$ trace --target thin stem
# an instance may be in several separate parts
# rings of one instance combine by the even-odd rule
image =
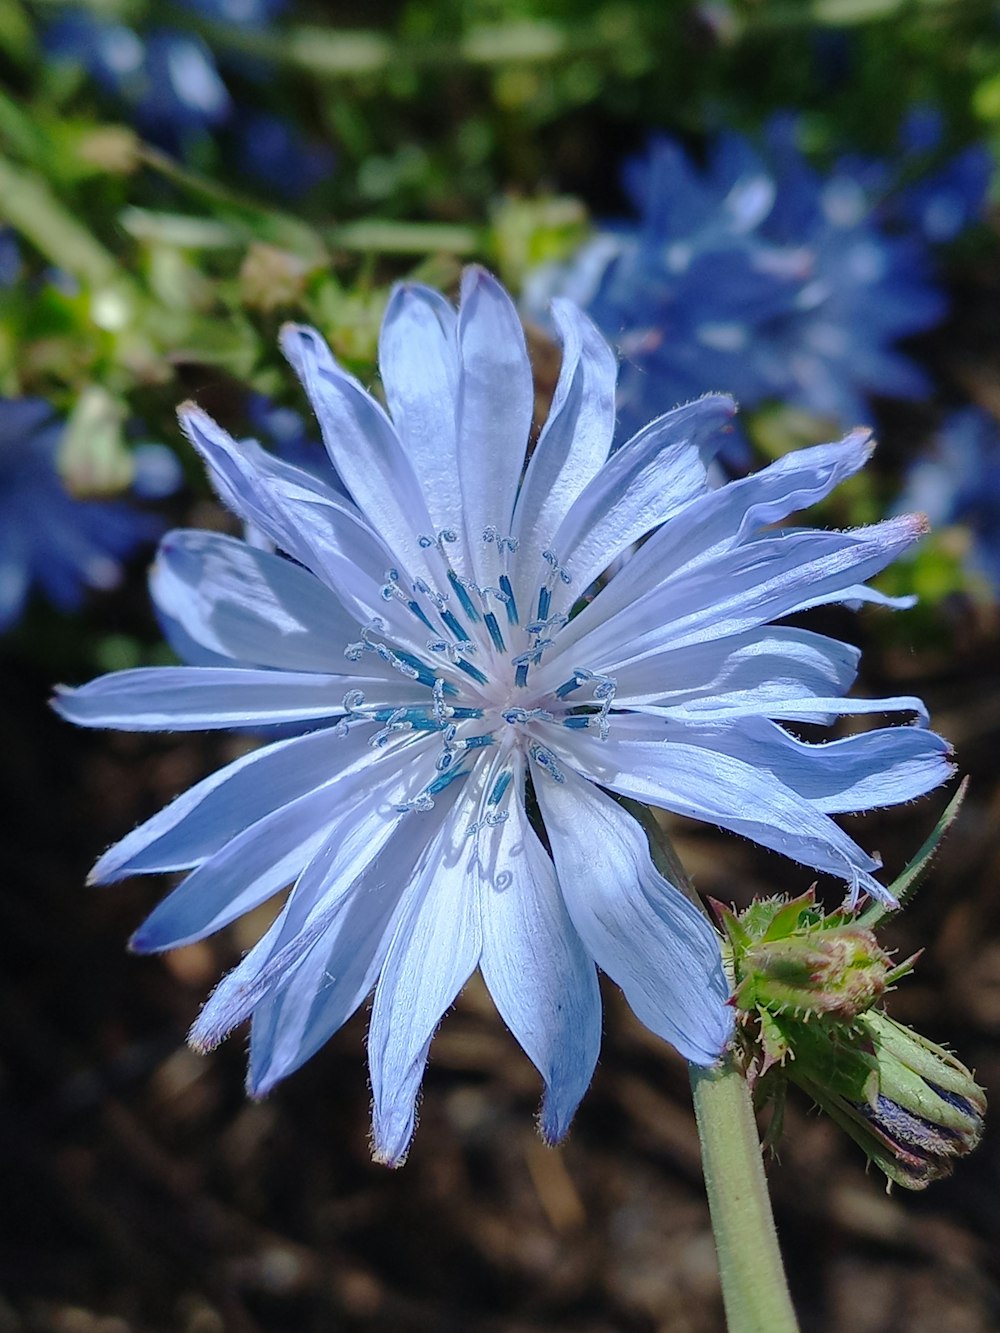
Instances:
[[[717,1253],[729,1333],[796,1333],[798,1326],[789,1296],[763,1169],[759,1141],[748,1085],[730,1057],[719,1066],[707,1069],[690,1065],[690,1076],[702,1153],[704,1174]]]

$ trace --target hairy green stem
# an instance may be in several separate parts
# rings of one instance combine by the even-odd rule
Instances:
[[[730,1057],[711,1069],[689,1066],[697,1124],[702,1147],[703,1169],[718,1257],[728,1333],[795,1333],[798,1327],[789,1296],[762,1163],[760,1146],[748,1085]]]

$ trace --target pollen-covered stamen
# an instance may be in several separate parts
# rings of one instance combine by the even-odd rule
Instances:
[[[501,714],[503,721],[511,725],[528,723],[534,721],[550,722],[554,720],[553,714],[542,708],[527,709],[519,707],[511,707]]]
[[[528,672],[530,666],[539,664],[546,648],[552,645],[556,641],[551,638],[538,638],[528,650],[511,659],[512,663],[516,667],[515,684],[519,687],[526,687]]]
[[[556,782],[561,784],[565,782],[565,775],[562,771],[554,754],[541,744],[535,743],[530,748],[529,755],[544,772]]]
[[[407,708],[399,708],[392,711],[389,715],[384,726],[370,738],[369,743],[372,748],[383,748],[394,734],[413,730],[413,722],[407,718]]]
[[[525,626],[526,632],[535,635],[541,635],[550,629],[560,630],[569,622],[569,617],[563,614],[549,615],[546,619],[537,619]]]
[[[441,676],[434,679],[433,692],[433,707],[435,720],[443,726],[455,715],[455,709],[445,703],[444,698],[446,690],[446,682]]]
[[[550,613],[552,595],[557,581],[568,586],[572,581],[572,577],[569,573],[560,563],[555,553],[550,548],[542,551],[542,558],[549,567],[549,573],[544,583],[539,590],[536,618],[540,620],[546,619]]]
[[[447,578],[455,593],[463,610],[474,624],[479,618],[479,614],[469,594],[469,589],[476,590],[476,585],[469,579],[463,579],[449,566],[447,573]]]
[[[418,680],[423,684],[433,685],[434,675],[428,668],[417,660],[393,651],[383,642],[373,639],[372,635],[384,633],[386,623],[376,616],[368,626],[362,629],[360,641],[347,645],[344,650],[344,655],[351,661],[357,662],[366,651],[373,653],[409,679]]]
[[[596,719],[601,740],[606,740],[609,734],[610,726],[609,718],[610,710],[616,694],[617,682],[615,678],[592,672],[584,668],[574,668],[574,676],[581,685],[589,683],[594,686],[593,699],[600,704]]]
[[[400,602],[428,628],[433,631],[435,627],[414,597],[409,596],[399,584],[399,572],[393,568],[386,571],[386,582],[380,590],[383,600],[390,601],[394,599]]]
[[[498,826],[506,821],[509,817],[508,801],[504,801],[514,776],[514,771],[506,765],[497,772],[495,759],[493,771],[487,778],[481,792],[475,819],[465,828],[466,838],[473,836],[482,830]]]
[[[477,646],[472,642],[467,640],[454,644],[442,639],[428,640],[427,647],[428,651],[440,655],[445,655],[452,664],[478,683],[484,685],[488,684],[488,678],[485,674],[466,659],[462,654],[475,652]]]

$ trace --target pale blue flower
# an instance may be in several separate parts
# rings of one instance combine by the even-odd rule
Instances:
[[[55,462],[63,425],[44,399],[0,399],[0,632],[10,628],[22,615],[31,586],[36,583],[59,610],[74,611],[80,607],[87,589],[107,590],[117,586],[123,575],[123,560],[163,530],[152,516],[132,509],[127,503],[76,499],[66,491]]]
[[[507,294],[481,269],[466,271],[459,313],[429,288],[397,287],[379,340],[386,413],[309,328],[287,327],[282,346],[308,391],[347,500],[315,477],[225,433],[197,406],[182,408],[182,420],[223,501],[290,559],[210,531],[175,531],[164,540],[151,580],[158,609],[201,665],[120,672],[58,694],[58,711],[84,726],[176,731],[303,723],[315,729],[261,748],[205,779],[108,851],[93,871],[99,883],[142,872],[188,872],[134,936],[137,950],[162,951],[205,937],[293,883],[275,923],[212,995],[191,1032],[197,1048],[210,1048],[251,1015],[249,1089],[261,1095],[315,1052],[374,991],[369,1043],[376,1156],[394,1164],[406,1154],[429,1045],[442,1015],[478,966],[503,1018],[545,1080],[541,1128],[550,1141],[564,1134],[597,1060],[602,1023],[597,968],[618,983],[640,1020],[695,1064],[711,1064],[725,1047],[732,1025],[717,939],[702,913],[654,867],[644,832],[615,794],[723,826],[882,899],[876,861],[831,816],[912,799],[946,779],[949,753],[915,698],[847,699],[859,656],[850,645],[775,620],[823,603],[883,600],[863,584],[920,535],[922,523],[908,516],[847,533],[771,527],[857,471],[869,453],[865,433],[791,455],[744,480],[713,490],[705,466],[733,417],[730,399],[709,396],[657,419],[612,455],[616,367],[608,344],[572,303],[555,303],[564,359],[548,419],[529,459],[534,387],[521,326]],[[828,723],[847,713],[910,713],[917,721],[818,744],[798,740],[785,723]]]

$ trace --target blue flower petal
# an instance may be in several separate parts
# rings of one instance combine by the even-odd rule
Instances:
[[[439,836],[431,842],[408,887],[375,992],[368,1043],[373,1100],[373,1144],[376,1161],[399,1166],[405,1158],[414,1129],[416,1100],[432,1038],[441,1018],[479,962],[482,945],[479,898],[472,869],[477,852],[475,840],[466,836],[469,802],[463,801],[455,808]]]
[[[773,775],[727,753],[709,751],[694,745],[652,739],[618,741],[613,732],[605,742],[586,731],[570,732],[563,729],[565,737],[551,739],[551,748],[591,780],[622,795],[737,832],[800,863],[847,881],[853,894],[859,888],[884,900],[888,893],[870,874],[881,864],[862,850],[835,822],[800,795],[776,780]]]
[[[430,534],[433,527],[417,476],[389,418],[362,385],[339,366],[322,337],[312,328],[287,324],[281,334],[282,349],[302,381],[315,411],[328,453],[357,506],[399,561],[414,575],[434,576],[418,538]]]
[[[201,531],[173,531],[162,540],[151,574],[151,592],[159,613],[177,625],[199,648],[240,664],[309,672],[344,671],[344,647],[358,639],[359,625],[325,586],[301,567],[227,536]]]
[[[458,394],[458,462],[468,544],[468,556],[480,587],[496,583],[495,544],[484,544],[483,535],[493,527],[502,538],[509,535],[531,427],[534,397],[531,369],[520,319],[508,295],[493,277],[478,267],[469,267],[463,274],[458,324],[460,371]]]
[[[373,703],[381,699],[388,685],[384,679],[356,676],[206,667],[136,668],[100,677],[76,689],[58,686],[52,707],[67,720],[89,727],[119,727],[141,731],[180,731],[258,726],[343,716],[345,693],[360,687]],[[402,680],[392,683],[392,704],[406,700],[426,703],[427,689]]]
[[[700,452],[702,440],[728,427],[736,408],[731,398],[715,394],[679,408],[653,422],[617,451],[575,500],[553,539],[552,548],[573,580],[572,595],[577,597],[630,545],[675,514],[705,489],[707,476]]]
[[[775,723],[763,718],[747,718],[709,728],[678,724],[667,728],[666,737],[720,751],[745,763],[762,775],[771,774],[777,782],[805,798],[814,808],[828,814],[858,812],[907,802],[923,795],[947,781],[954,771],[949,744],[941,737],[923,728],[900,726],[878,729],[823,743],[807,743],[797,739]]]
[[[482,974],[498,1010],[546,1083],[541,1121],[542,1135],[552,1144],[563,1137],[591,1079],[601,1044],[601,1002],[594,965],[568,916],[552,862],[532,828],[520,799],[511,802],[509,818],[494,829],[492,850],[480,856],[479,889],[483,918]]]
[[[554,302],[553,315],[562,343],[562,362],[553,400],[527,469],[515,510],[513,536],[520,541],[538,540],[538,534],[548,534],[552,540],[566,514],[586,486],[599,474],[610,450],[614,430],[617,365],[611,348],[590,320],[568,301]]]
[[[155,873],[192,868],[219,851],[232,837],[277,809],[372,757],[367,730],[353,726],[345,737],[329,728],[269,744],[246,754],[197,783],[109,849],[95,865],[89,882],[110,883],[134,873]]]
[[[457,316],[453,307],[438,292],[417,284],[400,284],[393,290],[382,325],[379,342],[379,368],[393,423],[419,482],[426,503],[434,536],[445,530],[463,531],[463,516],[456,429],[459,370],[457,340]]]
[[[723,970],[718,938],[704,915],[681,892],[662,877],[651,862],[646,835],[635,820],[599,790],[569,772],[560,783],[535,770],[535,786],[567,910],[584,944],[597,963],[621,988],[639,1020],[695,1064],[709,1065],[719,1058],[732,1032],[732,1012],[727,1004],[729,989]]]

